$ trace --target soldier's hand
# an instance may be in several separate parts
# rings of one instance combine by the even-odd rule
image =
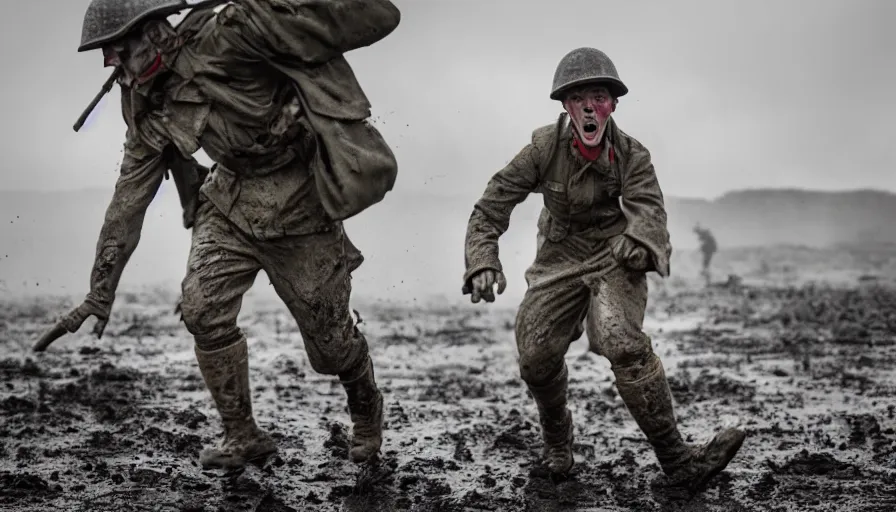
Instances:
[[[42,335],[32,349],[37,352],[43,352],[51,344],[56,340],[68,333],[76,332],[89,317],[94,315],[97,319],[93,329],[93,334],[100,338],[102,335],[108,321],[108,312],[89,302],[85,301],[67,314]]]
[[[629,237],[623,234],[615,237],[611,239],[610,244],[611,250],[615,259],[630,270],[637,271],[643,271],[647,269],[649,264],[649,253],[644,247],[637,243]]]
[[[506,288],[506,279],[503,272],[491,270],[484,270],[476,274],[472,279],[472,288],[471,301],[478,304],[483,298],[487,302],[495,302],[494,284],[498,285],[497,293],[502,294]]]
[[[108,315],[105,311],[89,302],[85,301],[66,315],[60,322],[69,332],[76,332],[88,318],[92,316],[96,318],[96,322],[91,332],[98,338],[101,338],[108,321]]]
[[[632,251],[629,254],[626,261],[627,266],[631,269],[637,271],[644,271],[648,268],[649,262],[649,255],[646,249],[640,245],[636,245]]]

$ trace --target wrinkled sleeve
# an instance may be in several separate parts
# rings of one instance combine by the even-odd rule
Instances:
[[[667,214],[665,209],[663,196],[648,149],[635,143],[623,178],[620,202],[621,208],[627,220],[627,226],[625,234],[648,249],[656,272],[666,278],[670,272],[670,258],[672,250],[667,225]]]
[[[297,59],[306,64],[321,64],[356,49],[374,44],[394,31],[400,21],[400,12],[394,4],[387,0],[243,0],[227,5],[218,15],[220,23],[231,28],[232,39],[239,39],[238,46],[246,53],[268,58],[285,59]]]
[[[517,154],[509,164],[495,174],[488,183],[484,193],[474,206],[473,211],[468,222],[465,245],[465,261],[466,271],[464,277],[463,294],[472,293],[471,278],[483,270],[503,271],[499,258],[499,238],[509,227],[510,217],[515,207],[526,199],[528,195],[536,190],[539,181],[537,164],[538,160],[535,144],[530,143]]]
[[[110,314],[121,275],[140,238],[146,212],[160,186],[165,174],[165,165],[162,152],[151,149],[139,141],[129,130],[120,171],[112,198],[107,208],[97,244],[95,260],[90,277],[90,291],[87,296],[87,301],[105,312],[106,316]]]

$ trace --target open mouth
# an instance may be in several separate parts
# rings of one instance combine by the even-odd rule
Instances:
[[[588,122],[583,125],[583,129],[585,133],[592,134],[596,132],[597,132],[598,128],[597,124],[593,122]]]

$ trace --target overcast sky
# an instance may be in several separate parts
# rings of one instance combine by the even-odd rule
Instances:
[[[384,41],[348,55],[401,165],[395,196],[416,191],[471,196],[480,194],[488,178],[523,146],[534,128],[554,121],[561,106],[548,98],[554,68],[565,53],[579,46],[599,47],[611,56],[630,91],[615,114],[619,125],[650,148],[666,194],[710,198],[731,189],[749,187],[804,187],[816,189],[879,188],[896,191],[896,152],[889,149],[896,110],[892,91],[896,90],[895,32],[896,2],[884,0],[649,1],[395,0],[402,12],[401,26]],[[3,167],[2,189],[112,188],[124,135],[117,87],[79,134],[70,127],[107,76],[99,52],[76,53],[86,0],[67,0],[49,9],[47,2],[20,2],[0,19],[2,54]]]

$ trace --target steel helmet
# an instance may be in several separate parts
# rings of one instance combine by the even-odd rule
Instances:
[[[166,17],[192,6],[198,2],[185,0],[92,0],[85,13],[82,28],[81,42],[77,51],[81,52],[99,48],[109,42],[120,38],[142,21],[152,17]]]
[[[550,99],[561,100],[566,91],[576,86],[591,83],[604,85],[614,97],[620,97],[628,93],[628,89],[620,79],[615,66],[609,57],[602,51],[592,48],[583,47],[571,51],[562,58],[555,71]]]

